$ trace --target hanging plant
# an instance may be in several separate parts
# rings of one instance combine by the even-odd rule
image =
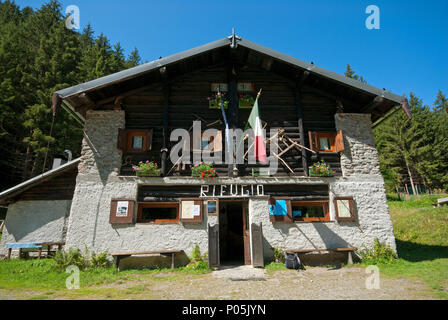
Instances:
[[[335,170],[331,170],[330,166],[327,164],[322,160],[318,161],[320,162],[315,163],[311,166],[309,168],[309,172],[310,176],[329,177],[334,176],[334,175],[336,171]]]
[[[224,109],[227,109],[228,107],[229,102],[226,97],[225,94],[226,93],[220,93],[220,97],[217,93],[209,97],[207,97],[207,99],[209,102],[209,108],[212,109],[219,109],[221,108],[220,101],[222,99]]]
[[[135,172],[137,176],[159,176],[161,175],[160,170],[156,162],[154,162],[147,160],[146,162],[140,161],[138,165],[136,165],[132,166],[132,167]]]
[[[217,174],[212,164],[200,162],[199,164],[195,164],[192,168],[192,176],[195,177],[199,177],[202,179],[209,179],[213,180],[217,175]]]
[[[255,102],[254,98],[250,95],[246,94],[247,95],[240,94],[239,97],[239,108],[252,108]]]

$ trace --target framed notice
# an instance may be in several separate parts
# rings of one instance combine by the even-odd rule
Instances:
[[[356,218],[355,205],[353,197],[349,196],[350,197],[335,197],[334,200],[334,204],[336,215],[336,220],[340,221],[344,221],[355,222]]]
[[[207,215],[214,216],[218,215],[219,207],[219,201],[216,199],[212,200],[207,200],[206,203],[206,209]]]
[[[134,216],[134,209],[135,199],[111,199],[110,224],[132,224]]]
[[[203,205],[202,200],[196,198],[192,198],[190,199],[182,199],[180,207],[180,212],[181,222],[184,223],[202,223],[203,217]]]

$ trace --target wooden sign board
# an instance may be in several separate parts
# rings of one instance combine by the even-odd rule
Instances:
[[[206,203],[206,211],[207,215],[211,216],[215,216],[218,215],[219,211],[219,201],[218,199],[214,199],[212,200],[207,200]]]
[[[182,199],[180,207],[180,214],[181,222],[184,223],[202,223],[203,217],[203,207],[202,200],[200,200],[196,198],[185,198],[187,199]]]
[[[110,224],[133,224],[134,212],[135,199],[111,199]]]
[[[356,221],[356,217],[355,206],[353,197],[349,196],[351,197],[335,197],[334,200],[334,204],[336,215],[336,220],[341,221],[355,222]]]

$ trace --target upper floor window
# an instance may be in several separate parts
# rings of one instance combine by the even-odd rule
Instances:
[[[309,136],[310,148],[317,152],[340,152],[344,150],[344,145],[342,131],[340,130],[337,132],[316,132],[310,131]]]

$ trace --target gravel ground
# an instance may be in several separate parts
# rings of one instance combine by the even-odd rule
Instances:
[[[217,299],[221,300],[232,299],[272,299],[305,300],[328,299],[332,300],[355,299],[365,299],[369,300],[384,299],[437,299],[435,295],[430,292],[428,286],[420,281],[404,279],[393,279],[380,277],[380,289],[366,289],[366,280],[369,276],[363,268],[356,267],[336,269],[332,269],[321,267],[309,267],[305,270],[298,271],[292,270],[273,271],[242,266],[237,268],[229,268],[202,275],[188,275],[169,273],[164,273],[150,276],[142,276],[136,279],[100,286],[90,287],[86,289],[57,291],[50,294],[43,291],[22,291],[0,290],[0,299],[165,299],[169,300],[178,299]]]

